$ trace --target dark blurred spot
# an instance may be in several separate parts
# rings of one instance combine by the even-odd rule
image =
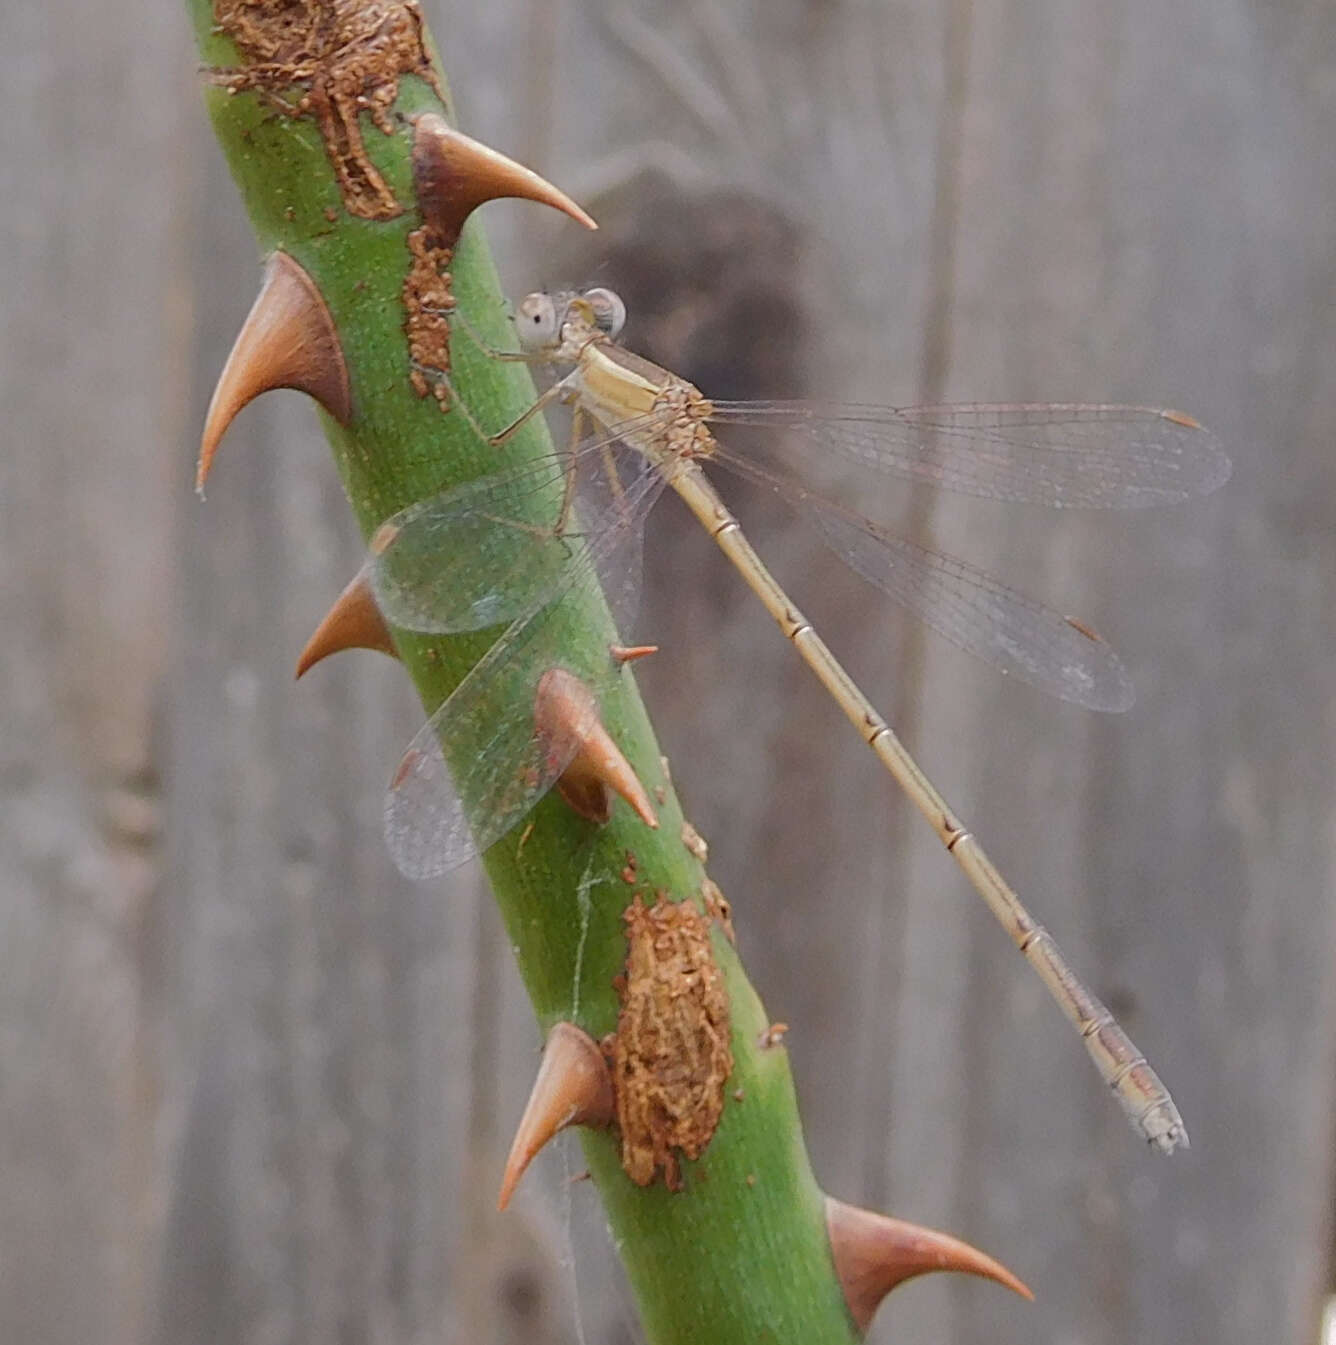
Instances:
[[[499,1286],[500,1300],[507,1313],[517,1320],[528,1322],[537,1320],[543,1303],[543,1291],[539,1274],[531,1266],[516,1266],[506,1271],[501,1278]]]

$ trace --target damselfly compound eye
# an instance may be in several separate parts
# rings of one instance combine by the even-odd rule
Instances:
[[[610,289],[599,287],[585,291],[583,296],[592,309],[596,326],[609,337],[616,338],[623,328],[626,318],[626,307],[621,298]]]
[[[556,305],[551,295],[543,292],[536,292],[527,296],[518,307],[516,320],[519,343],[527,351],[537,351],[556,343],[558,332]]]

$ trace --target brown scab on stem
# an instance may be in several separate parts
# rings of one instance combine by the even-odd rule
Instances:
[[[395,218],[404,209],[367,153],[360,121],[362,112],[387,136],[397,128],[390,112],[397,98],[399,78],[413,74],[427,81],[443,101],[444,97],[425,47],[421,14],[415,0],[309,0],[214,0],[213,13],[219,30],[233,41],[244,59],[242,68],[211,70],[210,79],[230,92],[254,91],[285,116],[311,118],[318,127],[347,211],[357,217],[376,220]]]
[[[733,1067],[729,1033],[729,1006],[721,972],[715,963],[706,920],[691,901],[674,903],[662,896],[648,908],[638,894],[624,913],[628,950],[625,972],[617,981],[621,1007],[617,1030],[606,1044],[614,1073],[617,1119],[621,1135],[623,1168],[636,1184],[648,1186],[661,1174],[670,1190],[682,1189],[681,1158],[698,1159],[715,1132],[723,1111],[725,1085]]]
[[[455,307],[450,270],[453,248],[444,245],[429,227],[425,226],[409,232],[406,241],[412,259],[403,286],[402,297],[405,313],[405,329],[410,351],[410,384],[419,397],[434,396],[444,409],[448,409],[450,398],[449,386],[443,376],[450,369],[450,336],[449,313]]]

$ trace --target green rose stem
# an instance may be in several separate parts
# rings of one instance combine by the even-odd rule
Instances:
[[[488,876],[549,1048],[504,1181],[506,1199],[534,1151],[566,1122],[581,1122],[585,1152],[653,1345],[787,1341],[815,1345],[856,1340],[883,1295],[899,1280],[928,1269],[965,1268],[1024,1289],[996,1263],[951,1239],[826,1200],[816,1184],[802,1140],[788,1058],[734,952],[727,905],[704,873],[630,670],[601,701],[601,728],[658,806],[610,804],[600,775],[565,781],[483,856]],[[415,3],[284,0],[187,0],[205,69],[205,101],[267,261],[265,286],[222,376],[203,439],[201,486],[227,424],[242,405],[269,387],[299,387],[317,402],[340,476],[364,537],[406,505],[497,470],[497,452],[473,428],[510,425],[535,399],[525,368],[491,359],[470,339],[449,342],[448,314],[457,305],[484,341],[499,348],[509,341],[501,290],[479,225],[467,213],[495,195],[527,195],[588,221],[557,189],[448,128],[445,85]],[[488,636],[433,637],[385,628],[362,586],[351,584],[302,662],[357,644],[397,652],[429,713],[443,702],[487,649]],[[588,668],[618,638],[600,595],[578,590],[561,601],[570,663]],[[507,466],[552,453],[543,419],[536,417],[504,447]]]

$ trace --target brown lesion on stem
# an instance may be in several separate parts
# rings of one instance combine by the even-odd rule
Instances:
[[[616,1127],[620,1135],[623,1169],[635,1184],[648,1187],[661,1175],[669,1190],[682,1190],[681,1160],[700,1158],[722,1118],[726,1085],[733,1069],[728,998],[710,940],[711,921],[727,917],[727,905],[716,887],[704,915],[694,901],[672,902],[662,893],[650,907],[638,893],[623,915],[629,947],[624,971],[615,982],[621,1005],[617,1029],[598,1044],[574,1023],[559,1022],[551,1029],[541,1065],[508,1157],[498,1203],[504,1210],[525,1170],[542,1147],[567,1126]],[[628,854],[628,873],[635,859]]]
[[[410,384],[419,398],[434,396],[444,411],[448,410],[451,400],[449,385],[444,376],[450,368],[450,327],[448,315],[454,308],[450,269],[453,249],[444,244],[432,228],[425,225],[410,232],[406,239],[411,260],[402,291],[405,314],[405,328],[410,354]]]
[[[253,91],[286,116],[311,118],[318,126],[348,213],[365,219],[384,220],[401,215],[403,208],[368,154],[359,118],[364,111],[386,136],[398,129],[391,113],[403,75],[416,75],[429,83],[443,102],[445,97],[425,46],[423,22],[416,0],[214,0],[213,11],[218,29],[235,43],[245,63],[238,69],[212,69],[207,73],[216,84],[233,92]]]
[[[692,901],[672,902],[662,895],[648,908],[638,894],[623,916],[629,945],[625,971],[617,983],[621,1006],[617,1029],[603,1044],[613,1069],[617,1122],[621,1136],[623,1168],[632,1181],[647,1187],[660,1175],[671,1191],[682,1188],[681,1158],[698,1159],[713,1136],[723,1113],[725,1085],[733,1069],[728,998],[709,938],[709,923]]]

